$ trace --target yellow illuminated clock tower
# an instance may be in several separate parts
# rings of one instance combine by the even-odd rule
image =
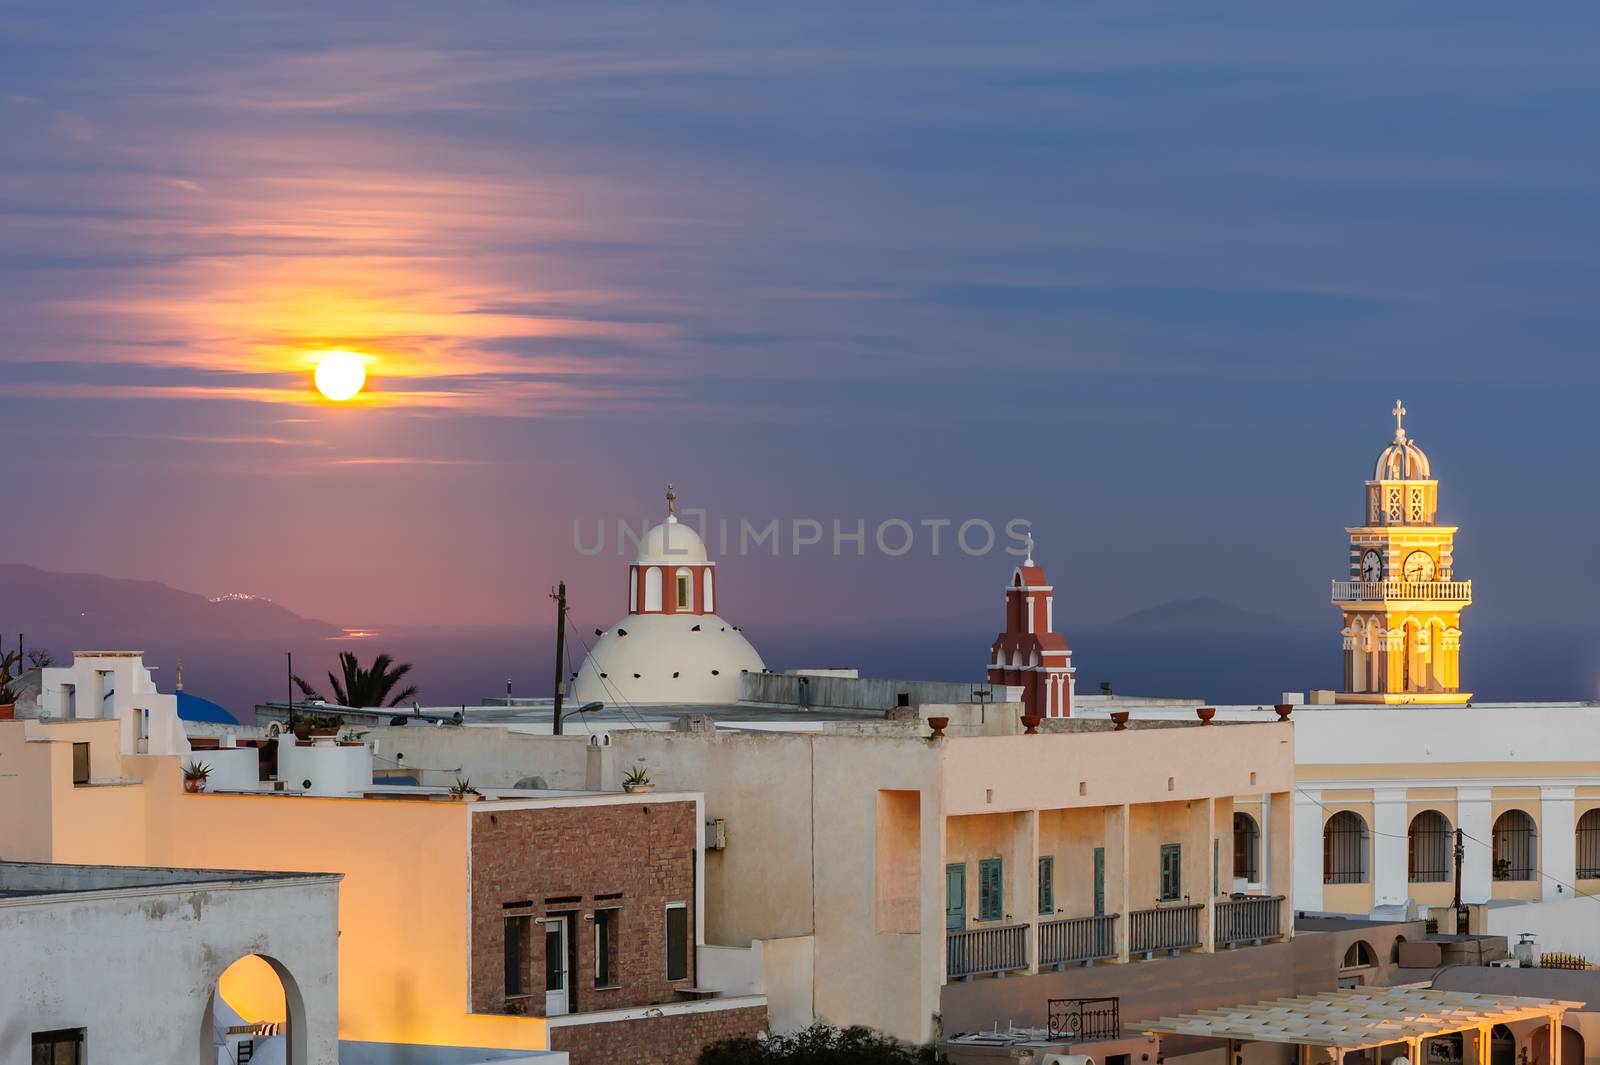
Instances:
[[[1392,411],[1397,423],[1393,440],[1380,454],[1372,479],[1366,482],[1365,525],[1346,529],[1350,537],[1349,576],[1332,582],[1332,601],[1343,612],[1344,686],[1336,701],[1351,703],[1416,704],[1462,703],[1472,696],[1459,690],[1460,614],[1471,602],[1471,582],[1453,579],[1453,540],[1457,527],[1435,524],[1438,482],[1432,478],[1428,458],[1403,429],[1404,406],[1398,401]]]

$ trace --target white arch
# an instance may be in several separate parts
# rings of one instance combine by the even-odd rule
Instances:
[[[644,611],[662,611],[662,574],[659,567],[652,566],[645,573],[645,594]]]
[[[703,571],[702,611],[706,613],[715,612],[713,568],[707,567]]]

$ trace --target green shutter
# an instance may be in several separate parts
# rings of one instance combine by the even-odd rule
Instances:
[[[1096,847],[1094,853],[1094,916],[1102,916],[1105,912],[1105,847]]]
[[[980,894],[980,920],[989,921],[1001,920],[1004,914],[1003,895],[1003,868],[1001,858],[981,860],[979,864]]]
[[[1053,856],[1040,856],[1039,861],[1038,912],[1042,915],[1048,915],[1053,914],[1055,910],[1053,897]]]
[[[946,866],[946,892],[947,930],[961,930],[965,928],[966,920],[965,877],[965,863],[954,863]]]
[[[1160,901],[1175,901],[1182,898],[1181,851],[1181,844],[1162,844],[1160,854]]]

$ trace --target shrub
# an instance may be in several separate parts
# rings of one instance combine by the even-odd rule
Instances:
[[[815,1025],[792,1035],[770,1037],[764,1040],[751,1037],[739,1037],[713,1044],[702,1050],[698,1060],[699,1065],[935,1065],[946,1060],[932,1046],[916,1047],[903,1044],[887,1036],[859,1026],[838,1028],[822,1024]]]

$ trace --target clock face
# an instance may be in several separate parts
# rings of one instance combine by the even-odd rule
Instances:
[[[1406,580],[1414,582],[1427,582],[1433,580],[1436,569],[1434,559],[1426,551],[1415,551],[1407,556],[1404,565],[1404,573]]]
[[[1360,570],[1362,581],[1375,582],[1383,579],[1383,560],[1381,555],[1377,550],[1369,549],[1362,555]]]

